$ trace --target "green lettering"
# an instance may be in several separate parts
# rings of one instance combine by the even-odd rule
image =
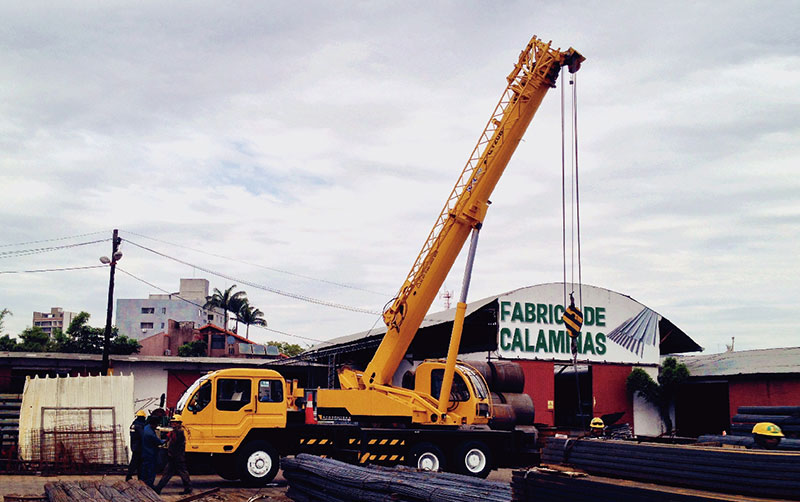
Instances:
[[[562,348],[564,344],[564,331],[562,330],[558,331],[554,330],[549,330],[549,336],[550,352],[563,352]]]
[[[595,321],[594,310],[592,307],[586,306],[585,305],[583,315],[584,313],[584,325],[587,326],[591,326],[593,325]]]
[[[535,347],[530,344],[530,342],[529,337],[530,333],[528,328],[525,328],[525,351],[528,352],[532,352],[536,350]]]
[[[537,339],[536,348],[536,352],[543,350],[544,352],[548,352],[547,341],[545,334],[543,329],[540,329]]]
[[[582,332],[578,332],[577,336],[575,337],[575,341],[577,349],[577,352],[581,354],[583,353],[582,338]]]
[[[565,330],[559,330],[558,333],[559,338],[562,340],[562,344],[560,350],[560,352],[565,353],[567,353],[569,344],[568,345],[569,336],[567,336],[567,334]]]
[[[518,348],[520,351],[524,351],[524,348],[522,340],[521,332],[519,328],[515,328],[511,348],[512,351]]]
[[[584,338],[584,343],[583,354],[594,354],[595,352],[593,338],[590,332],[587,332]]]
[[[536,323],[535,304],[530,303],[525,303],[525,321],[531,323]]]
[[[509,313],[508,307],[512,304],[508,301],[502,301],[501,304],[501,321],[505,321],[506,317]]]
[[[596,325],[601,327],[605,327],[606,326],[605,319],[605,310],[607,310],[603,307],[597,307],[596,310]]]
[[[564,307],[560,305],[556,305],[554,308],[554,313],[556,320],[555,319],[556,324],[563,324],[562,315],[563,317],[564,311]]]
[[[500,331],[500,345],[502,350],[508,350],[511,348],[511,344],[506,340],[511,337],[511,332],[509,328],[502,328]]]
[[[521,306],[518,302],[514,304],[514,307],[512,316],[511,321],[517,321],[524,322],[524,319]]]
[[[596,348],[596,354],[600,355],[604,355],[606,352],[606,347],[605,343],[606,341],[606,337],[604,333],[597,333],[595,340]]]
[[[548,308],[549,324],[553,324],[553,305],[549,303]]]
[[[537,317],[539,320],[539,322],[547,323],[547,305],[543,304],[537,304]]]

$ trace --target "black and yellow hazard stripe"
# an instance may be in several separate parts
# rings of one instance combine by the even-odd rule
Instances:
[[[571,305],[565,311],[562,317],[563,322],[571,337],[576,337],[582,328],[583,318],[582,312],[577,308]]]

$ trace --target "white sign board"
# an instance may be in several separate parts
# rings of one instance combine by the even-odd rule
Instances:
[[[627,296],[594,286],[583,286],[580,297],[577,289],[574,294],[576,306],[582,308],[584,320],[582,330],[576,338],[579,360],[586,361],[640,364],[659,364],[659,327],[660,315]],[[565,361],[572,361],[571,340],[561,318],[564,312],[564,290],[561,282],[523,288],[499,297],[498,328],[498,350],[500,357],[514,359],[531,359]]]

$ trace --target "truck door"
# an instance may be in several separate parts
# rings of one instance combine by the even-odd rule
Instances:
[[[212,392],[212,381],[207,379],[199,381],[197,389],[188,397],[188,401],[185,405],[185,409],[182,409],[182,418],[187,434],[187,450],[198,449],[203,442],[213,437],[212,426],[213,419]]]
[[[213,413],[213,433],[216,438],[231,437],[243,437],[250,427],[255,408],[254,395],[252,389],[252,378],[217,378],[216,383],[216,388]]]
[[[287,408],[285,401],[284,390],[284,381],[279,379],[260,379],[258,382],[258,389],[256,409],[255,427],[285,427]]]

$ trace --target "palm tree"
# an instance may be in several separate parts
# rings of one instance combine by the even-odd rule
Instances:
[[[235,293],[231,291],[237,287],[233,285],[222,292],[215,287],[212,295],[206,297],[206,303],[203,308],[209,309],[215,307],[223,310],[224,314],[223,321],[223,329],[227,331],[228,312],[230,311],[237,312],[231,307],[238,306],[241,298],[246,298],[246,294],[243,290]]]
[[[267,321],[263,318],[264,314],[260,309],[251,307],[246,301],[242,306],[237,315],[238,319],[246,325],[246,339],[249,339],[249,326],[252,325],[262,326],[267,327]]]
[[[239,312],[241,311],[242,307],[248,304],[248,300],[245,292],[241,291],[232,296],[228,304],[228,310],[233,313],[236,324],[233,331],[238,333],[238,324],[240,320]]]

